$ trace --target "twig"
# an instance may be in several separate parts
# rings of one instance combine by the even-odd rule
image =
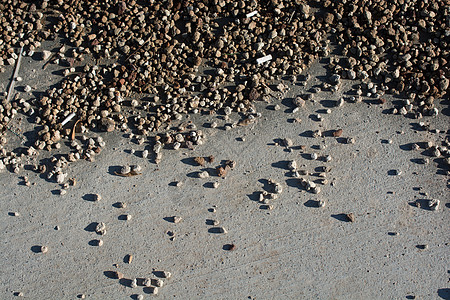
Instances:
[[[51,63],[58,54],[59,53],[55,53],[52,55],[53,56],[49,58],[47,62],[45,62],[43,66],[43,70],[44,70],[46,69],[48,64]]]
[[[6,102],[9,102],[11,97],[16,79],[18,75],[19,70],[22,56],[23,49],[23,45],[20,50],[20,51],[13,76],[10,84],[7,97]]]
[[[291,22],[294,15],[296,11],[295,9],[293,12],[294,13],[292,13],[290,18],[289,19],[288,23],[290,23]]]
[[[131,56],[132,56],[140,50],[145,44],[149,42],[152,37],[149,37],[144,43],[131,54],[125,59],[125,62],[127,62]]]
[[[81,120],[79,119],[78,119],[73,126],[71,134],[71,140],[74,140],[75,138],[76,131],[76,127]]]

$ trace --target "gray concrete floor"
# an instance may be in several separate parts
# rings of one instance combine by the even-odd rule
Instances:
[[[383,110],[392,106],[390,97],[385,105],[350,103],[334,108],[319,123],[310,116],[325,108],[323,100],[336,100],[342,95],[322,92],[297,113],[291,113],[291,108],[276,100],[282,109],[276,111],[267,109],[267,103],[256,103],[257,110],[263,114],[256,124],[229,130],[202,128],[207,133],[207,143],[192,150],[163,150],[163,160],[157,165],[138,156],[146,145],[137,145],[121,133],[102,133],[107,145],[95,162],[79,161],[70,165],[67,173],[79,181],[65,196],[57,195],[58,184],[44,180],[32,171],[23,171],[18,175],[7,172],[0,173],[1,247],[1,299],[14,298],[13,292],[21,291],[27,299],[77,299],[78,294],[85,294],[87,299],[135,299],[138,294],[152,298],[144,287],[129,288],[126,280],[109,279],[105,272],[119,270],[127,279],[154,277],[152,272],[162,270],[173,273],[156,297],[165,299],[414,299],[449,299],[449,179],[431,158],[429,164],[414,164],[414,159],[426,157],[420,151],[406,150],[409,143],[444,140],[445,134],[414,130],[413,120],[396,115],[383,114]],[[297,180],[289,175],[286,160],[297,160],[300,169],[315,173],[315,168],[324,165],[332,167],[320,194],[313,194],[303,190]],[[202,179],[189,176],[203,167],[191,165],[189,157],[214,155],[216,160],[210,168],[229,158],[238,164],[225,179],[214,177]],[[256,194],[264,190],[268,178],[283,184],[283,191],[276,200],[272,200],[273,210],[260,209]],[[22,65],[24,83],[28,80],[38,89],[49,84],[58,77],[50,77],[44,82],[39,77],[39,62],[26,58]],[[343,144],[335,137],[313,138],[307,135],[310,130],[331,130],[343,128],[343,137],[354,137],[355,144]],[[144,168],[141,176],[125,178],[113,175],[114,166],[137,163]],[[88,230],[92,222],[106,222],[107,230],[102,247],[91,246],[88,242],[101,237]],[[439,211],[430,211],[410,205],[415,199],[441,199]],[[200,129],[205,122],[217,121],[221,125],[239,120],[233,113],[229,122],[217,117],[189,117]],[[424,118],[433,127],[447,132],[449,121],[448,115]],[[305,150],[294,149],[290,152],[273,142],[280,138],[291,138],[295,146],[305,145]],[[227,230],[227,234],[216,234],[206,222],[210,219],[218,220]],[[308,86],[321,82],[316,77],[325,73],[323,66],[317,63],[310,71],[313,76]],[[309,160],[307,153],[333,156],[331,162]],[[48,245],[48,254],[33,253],[32,246]],[[292,86],[286,97],[299,95],[305,88]],[[179,215],[184,221],[174,225],[163,218]],[[100,193],[103,199],[98,202],[88,201],[86,195]],[[352,212],[356,222],[344,222],[341,215]],[[28,187],[20,183],[26,174],[35,185]],[[312,207],[311,202],[325,199],[325,208]],[[119,201],[127,202],[127,208],[118,209],[112,205]],[[2,90],[6,90],[8,75],[2,74]],[[133,216],[128,222],[118,218],[125,212]],[[123,263],[126,254],[135,256],[131,264]],[[224,250],[223,245],[236,244],[235,251]],[[220,186],[215,190],[207,184],[218,180]],[[393,169],[403,171],[399,176],[390,175]],[[170,184],[175,181],[183,181],[181,188]],[[430,246],[425,251],[416,247],[423,244]],[[300,118],[302,123],[292,123],[292,118]],[[8,212],[19,212],[20,216],[9,216]],[[167,231],[175,232],[173,241]],[[66,153],[67,147],[55,152]],[[136,149],[136,155],[128,152]]]

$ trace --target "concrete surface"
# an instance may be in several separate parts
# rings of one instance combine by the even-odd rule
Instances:
[[[34,172],[26,170],[17,175],[6,171],[0,174],[1,246],[1,299],[11,299],[14,292],[22,292],[27,299],[77,299],[77,295],[84,294],[87,299],[136,299],[138,294],[165,299],[415,299],[450,299],[449,271],[449,179],[440,165],[431,158],[429,164],[417,164],[414,159],[426,157],[420,151],[408,150],[409,143],[443,140],[449,127],[449,116],[444,114],[423,119],[432,127],[445,132],[440,134],[416,130],[419,121],[382,113],[392,106],[390,97],[386,104],[348,103],[341,107],[335,107],[318,122],[311,116],[341,95],[322,92],[294,114],[288,100],[255,104],[262,116],[256,124],[225,131],[220,126],[240,119],[235,113],[228,122],[220,116],[189,118],[207,133],[207,143],[192,150],[163,150],[163,159],[159,165],[138,157],[148,144],[138,145],[120,133],[102,133],[107,145],[95,162],[79,161],[68,167],[69,177],[75,177],[79,182],[63,196],[57,194],[60,185],[41,178]],[[287,160],[296,160],[300,168],[314,173],[316,167],[325,165],[333,168],[327,177],[329,184],[321,187],[321,194],[313,194],[303,190],[287,169]],[[192,157],[215,155],[215,162],[205,167],[215,167],[223,160],[233,159],[237,164],[224,180],[215,176],[203,179],[192,177],[203,168],[192,164]],[[173,273],[155,297],[141,286],[129,288],[129,279],[155,277],[161,270]],[[273,201],[274,210],[259,209],[258,194],[266,188],[268,178],[283,184],[283,192]],[[335,137],[313,138],[308,135],[312,129],[332,130],[343,128],[343,137],[354,137],[355,144],[345,144]],[[306,88],[292,86],[286,97],[291,98],[320,81],[317,77],[326,74],[323,66],[317,63],[310,71],[313,76]],[[114,175],[114,170],[124,164],[140,164],[144,170],[141,176],[125,178]],[[24,58],[21,76],[42,86],[50,85],[52,77],[46,82],[26,77],[42,63]],[[418,199],[441,199],[439,211],[422,209],[409,204]],[[91,231],[94,222],[105,222],[108,232],[102,237]],[[291,138],[295,145],[290,152],[275,143],[279,138]],[[313,161],[307,157],[312,152],[333,157],[331,162]],[[229,233],[218,234],[208,222],[216,219]],[[108,278],[108,271],[121,271],[126,278],[120,280]],[[48,254],[34,253],[33,246],[48,245]],[[181,216],[184,221],[175,224],[163,219],[174,215]],[[202,128],[203,124],[215,120],[219,123],[219,129]],[[341,214],[354,212],[355,222],[346,222]],[[27,175],[34,185],[26,187],[18,176]],[[94,193],[101,193],[102,201],[92,202],[89,196]],[[90,240],[104,239],[103,247],[91,246]],[[128,204],[126,208],[117,208],[112,205],[120,200]],[[325,208],[313,207],[317,200],[326,200]],[[123,263],[126,254],[135,256],[131,264]],[[234,251],[223,250],[224,244],[236,244]],[[126,212],[133,217],[128,222],[120,218]],[[278,103],[282,109],[276,111],[267,108]],[[210,188],[213,181],[221,182],[217,189]],[[3,91],[9,75],[3,73]],[[391,170],[400,170],[402,175],[394,176]],[[439,103],[438,108],[447,108],[449,103]],[[173,186],[175,181],[183,181],[182,187]],[[67,147],[53,153],[67,153]],[[21,216],[10,216],[9,212],[19,212]],[[427,244],[425,251],[416,246]],[[168,231],[175,232],[172,241]],[[300,117],[301,123],[291,121]],[[50,155],[43,150],[42,157]]]

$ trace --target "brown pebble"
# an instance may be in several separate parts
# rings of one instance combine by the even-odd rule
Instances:
[[[216,168],[217,176],[221,177],[225,177],[228,171],[229,167],[228,166],[224,167],[220,166]]]
[[[194,160],[199,166],[205,166],[205,158],[203,157],[195,157]]]
[[[346,215],[346,216],[349,222],[355,222],[355,215],[353,213],[349,213],[347,214]]]
[[[131,263],[133,259],[133,255],[129,254],[127,254],[124,259],[124,262],[129,264]]]
[[[113,278],[116,279],[123,279],[124,277],[123,273],[122,273],[118,271],[112,271],[111,273]]]
[[[340,137],[342,135],[343,131],[342,129],[338,129],[338,130],[333,131],[333,137]]]

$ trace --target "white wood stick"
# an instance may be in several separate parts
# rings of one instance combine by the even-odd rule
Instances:
[[[263,57],[259,58],[256,60],[258,64],[261,64],[265,62],[269,61],[273,58],[272,57],[269,53],[269,55],[267,55]]]
[[[22,46],[18,57],[15,69],[9,88],[7,97],[6,102],[9,102],[11,98],[12,93],[14,88],[14,85],[18,76],[18,74],[20,66],[23,50],[23,46]]]
[[[61,125],[63,126],[69,122],[75,115],[75,113],[73,112],[67,116],[62,122]]]
[[[251,12],[247,14],[246,13],[246,18],[250,18],[256,15],[258,12],[256,9],[255,11]]]

